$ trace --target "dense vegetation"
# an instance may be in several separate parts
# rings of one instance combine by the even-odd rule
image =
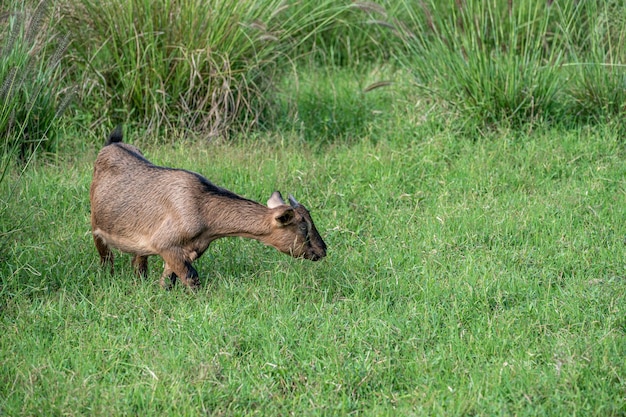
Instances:
[[[73,111],[65,119],[81,123],[86,130],[103,132],[119,122],[137,126],[154,134],[185,130],[209,138],[261,128],[272,129],[308,110],[297,99],[299,81],[312,69],[333,76],[336,69],[352,69],[355,77],[365,82],[367,70],[386,68],[383,78],[369,80],[373,88],[393,79],[411,85],[400,94],[402,99],[427,99],[438,108],[442,118],[455,117],[472,126],[487,127],[553,122],[572,124],[605,122],[620,117],[624,110],[623,67],[626,32],[624,9],[620,2],[604,0],[586,2],[532,1],[513,2],[502,0],[413,2],[398,0],[379,5],[373,2],[331,1],[296,3],[275,0],[217,1],[142,1],[44,0],[34,5],[29,0],[14,0],[0,12],[2,104],[0,130],[31,144],[42,138],[52,142],[57,131],[55,119],[76,91]],[[368,85],[353,86],[352,97],[330,90],[317,92],[323,101],[330,93],[340,114],[344,100],[361,101],[359,95],[368,90]]]
[[[625,255],[626,173],[624,140],[626,6],[618,1],[398,0],[370,1],[175,0],[11,0],[0,5],[0,325],[0,414],[13,415],[348,415],[626,415]],[[161,260],[152,259],[149,280],[133,278],[127,256],[118,256],[115,277],[100,269],[90,233],[88,193],[92,162],[108,131],[118,123],[155,163],[199,171],[215,182],[260,202],[277,188],[308,205],[329,247],[329,257],[317,264],[292,259],[242,238],[217,241],[197,264],[203,289],[192,294],[179,287],[165,293],[157,284]]]

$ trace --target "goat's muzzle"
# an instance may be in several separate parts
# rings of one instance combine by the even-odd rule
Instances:
[[[322,240],[322,245],[319,247],[310,247],[309,250],[304,253],[304,258],[313,261],[318,261],[325,257],[326,257],[326,245],[325,245]]]
[[[304,257],[307,259],[315,262],[320,260],[326,256],[325,252],[321,254],[314,253],[310,254],[307,256]]]

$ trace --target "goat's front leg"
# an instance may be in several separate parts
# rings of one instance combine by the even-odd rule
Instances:
[[[175,285],[177,277],[176,272],[175,274],[166,262],[165,265],[163,273],[161,276],[160,280],[160,284],[162,288],[169,291]]]
[[[169,290],[174,285],[177,278],[179,278],[183,284],[187,286],[191,289],[197,289],[200,284],[197,271],[193,267],[190,260],[185,259],[181,251],[175,249],[161,252],[160,254],[165,262],[165,267],[160,282],[162,287]]]

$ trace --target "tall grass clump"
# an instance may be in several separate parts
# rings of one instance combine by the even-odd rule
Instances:
[[[622,2],[602,1],[578,2],[576,7],[577,25],[572,25],[569,40],[572,59],[567,69],[572,70],[572,84],[569,90],[573,99],[573,112],[579,119],[603,121],[622,116],[626,110],[626,8]]]
[[[60,65],[69,42],[69,37],[60,35],[55,29],[50,10],[50,1],[42,0],[32,11],[17,1],[14,9],[9,12],[0,13],[0,123],[1,151],[5,159],[2,167],[6,167],[6,159],[16,151],[22,160],[26,159],[37,149],[48,151],[54,150],[57,131],[57,122],[59,117],[67,107],[72,94],[67,94],[67,88],[64,82],[64,68]]]
[[[487,124],[505,123],[510,124],[524,123],[558,117],[560,110],[559,92],[565,82],[559,72],[564,59],[564,37],[554,30],[559,29],[558,18],[562,10],[554,8],[550,2],[497,0],[437,1],[432,0],[420,2],[403,1],[402,18],[406,25],[392,27],[404,41],[399,53],[401,61],[411,72],[421,92],[455,110],[465,119]]]
[[[183,2],[171,1],[124,0],[120,1],[70,0],[67,9],[71,26],[85,41],[77,45],[77,53],[84,64],[83,95],[102,114],[118,120],[144,124],[149,129],[161,129],[173,126],[204,133],[208,136],[224,135],[234,129],[247,128],[256,124],[263,109],[271,101],[274,78],[292,63],[289,53],[306,40],[295,36],[304,33],[307,37],[329,24],[344,7],[325,0],[303,10],[298,4],[276,0],[255,1],[225,0],[191,0]]]
[[[398,11],[400,2],[396,1],[383,5],[368,1],[343,0],[332,3],[337,11],[328,23],[311,32],[309,28],[300,29],[293,35],[297,39],[302,39],[297,50],[289,54],[298,59],[304,58],[308,62],[312,62],[318,65],[345,68],[352,68],[373,63],[387,62],[392,55],[393,50],[401,45],[401,40],[379,23],[391,19]],[[313,14],[317,6],[316,2],[303,2],[295,9],[298,13]]]
[[[62,36],[55,30],[50,10],[50,1],[43,0],[32,10],[19,2],[11,3],[10,10],[0,9],[0,258],[6,242],[19,225],[7,219],[6,213],[22,174],[37,152],[47,152],[55,150],[58,131],[58,120],[70,102],[72,95],[65,83],[65,72],[61,62],[69,42],[67,36]],[[14,167],[17,175],[11,175]]]

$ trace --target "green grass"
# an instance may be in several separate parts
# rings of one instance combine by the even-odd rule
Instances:
[[[333,143],[349,143],[382,128],[394,112],[394,103],[397,98],[397,89],[390,88],[393,73],[389,69],[373,66],[368,72],[365,68],[355,69],[336,67],[315,67],[305,70],[301,69],[296,73],[284,78],[279,89],[278,99],[272,115],[266,117],[276,122],[267,124],[273,129],[292,132],[309,144],[322,145]]]
[[[0,154],[0,171],[4,171],[9,159],[16,153],[22,162],[26,162],[37,150],[49,152],[55,150],[59,119],[72,99],[71,87],[64,78],[66,73],[60,64],[69,45],[69,38],[58,33],[56,29],[57,19],[50,14],[51,2],[46,0],[37,3],[36,7],[27,8],[17,0],[11,0],[8,5],[0,9]]]
[[[27,214],[12,242],[0,256],[0,411],[7,415],[253,415],[589,415],[614,416],[626,414],[625,314],[624,307],[626,185],[623,143],[612,128],[539,130],[530,135],[504,131],[474,141],[460,140],[452,129],[431,129],[428,124],[421,127],[422,140],[406,140],[400,128],[374,139],[313,149],[284,136],[270,135],[226,146],[178,145],[144,148],[146,155],[155,162],[200,171],[215,182],[261,202],[276,188],[291,194],[308,206],[329,247],[329,256],[318,264],[291,259],[254,241],[235,239],[218,240],[196,264],[203,286],[195,295],[179,287],[168,293],[156,285],[162,262],[153,258],[149,280],[134,279],[127,256],[119,256],[113,278],[100,269],[89,231],[88,189],[95,152],[28,170],[1,226],[12,227]]]
[[[149,126],[153,131],[174,130],[183,128],[202,133],[209,137],[221,136],[255,127],[258,119],[272,101],[273,81],[292,67],[294,61],[310,49],[318,35],[338,26],[349,28],[349,24],[336,24],[337,17],[347,13],[350,5],[331,1],[301,4],[279,0],[218,1],[196,0],[186,2],[131,0],[119,2],[102,2],[91,0],[62,0],[67,31],[77,36],[75,54],[84,97],[91,107],[105,113],[107,118]],[[103,92],[103,98],[91,94],[94,88]]]
[[[450,108],[470,124],[488,127],[516,126],[549,122],[588,123],[592,121],[618,120],[625,109],[621,84],[624,78],[623,47],[626,36],[624,29],[624,5],[608,0],[589,2],[544,2],[496,0],[449,1],[399,1],[402,7],[393,11],[400,19],[380,23],[388,26],[405,42],[389,44],[397,48],[398,61],[413,75],[418,92]]]
[[[0,412],[4,415],[500,415],[626,415],[626,321],[625,316],[626,166],[620,119],[623,28],[619,6],[610,1],[563,10],[543,3],[491,1],[490,11],[476,1],[437,3],[388,2],[385,9],[368,2],[281,7],[282,2],[226,2],[224,8],[243,7],[241,15],[220,12],[209,31],[203,31],[211,4],[126,1],[126,14],[88,0],[62,0],[54,10],[63,16],[61,28],[89,27],[89,45],[74,43],[68,53],[77,66],[42,95],[52,97],[77,82],[81,100],[70,115],[58,120],[59,147],[53,158],[35,158],[26,170],[6,156],[0,188]],[[128,119],[127,134],[155,163],[198,171],[218,184],[261,202],[277,188],[308,206],[330,252],[319,264],[290,258],[251,240],[225,239],[216,242],[196,264],[203,287],[195,294],[179,286],[167,293],[157,285],[163,262],[153,256],[148,279],[134,278],[127,255],[117,257],[114,277],[101,270],[90,233],[88,192],[93,162],[109,125]],[[207,144],[211,132],[227,130],[247,117],[267,130],[251,130],[245,139]],[[66,61],[54,59],[55,43],[51,42],[31,59],[33,72],[53,61],[52,74],[66,74]],[[207,97],[227,106],[244,96],[230,112],[205,107]],[[305,67],[299,55],[309,48],[316,67]],[[7,46],[12,32],[4,24],[0,39]],[[366,92],[374,83],[387,80],[395,84]],[[489,37],[479,37],[472,24],[489,29]],[[184,13],[169,14],[166,6],[185,7]],[[206,52],[207,45],[224,47],[216,54]],[[132,6],[152,11],[136,17]],[[376,60],[377,46],[391,47]],[[4,100],[3,121],[11,112]]]
[[[572,34],[574,48],[575,62],[569,69],[573,71],[573,78],[572,96],[576,113],[582,118],[587,117],[593,119],[605,120],[620,119],[625,107],[626,96],[622,87],[624,76],[624,46],[626,39],[626,33],[623,29],[625,17],[620,4],[606,1],[600,2],[586,2],[580,4],[581,15],[585,16],[585,24],[578,26]]]
[[[26,1],[11,0],[0,16],[0,92],[0,132],[13,125],[14,113],[29,123],[23,128],[28,153],[39,148],[56,153],[58,123],[79,122],[90,132],[122,122],[150,132],[153,139],[182,131],[210,139],[256,133],[257,128],[281,129],[292,121],[299,133],[302,125],[312,125],[315,138],[360,136],[363,128],[367,131],[370,104],[379,101],[352,88],[360,80],[341,79],[328,92],[328,84],[314,80],[308,85],[287,87],[287,92],[300,94],[297,110],[280,111],[285,78],[301,76],[302,68],[311,63],[321,68],[319,79],[363,73],[367,68],[384,67],[391,76],[399,66],[402,78],[411,77],[410,101],[428,100],[445,110],[447,118],[461,118],[468,127],[482,130],[559,123],[574,125],[620,121],[624,112],[624,38],[624,4],[609,0],[593,2],[549,2],[496,0],[438,1],[347,1],[302,2],[275,0],[219,1],[197,0],[183,2],[134,0],[103,2],[91,0]],[[70,101],[73,90],[79,94],[70,119],[57,117]],[[20,48],[14,48],[16,38],[22,39]]]
[[[515,125],[532,123],[538,120],[558,118],[561,114],[559,92],[566,82],[561,70],[566,46],[562,32],[569,31],[566,12],[559,16],[560,8],[548,6],[546,2],[509,2],[500,0],[459,2],[447,1],[425,2],[418,6],[411,2],[404,2],[408,21],[413,29],[404,33],[409,51],[402,59],[414,75],[418,87],[424,92],[451,105],[467,118],[486,125],[508,123]]]

